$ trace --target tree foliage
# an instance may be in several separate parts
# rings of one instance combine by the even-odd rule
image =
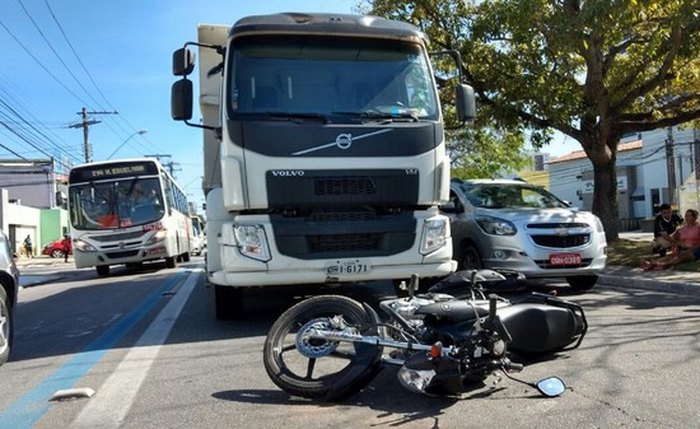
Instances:
[[[595,178],[593,210],[602,219],[609,241],[618,236],[616,175],[615,168],[618,141],[624,134],[651,130],[685,123],[700,118],[700,3],[696,0],[522,0],[422,0],[398,2],[387,0],[367,1],[370,13],[413,23],[426,32],[437,49],[456,49],[462,54],[462,68],[467,79],[476,89],[482,109],[498,129],[511,130],[536,129],[534,146],[549,142],[549,130],[556,129],[578,141],[592,163]]]

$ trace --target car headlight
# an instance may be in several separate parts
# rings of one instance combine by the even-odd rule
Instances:
[[[238,246],[239,251],[245,256],[265,262],[269,261],[271,258],[268,244],[264,228],[260,225],[234,225],[233,228],[234,236]]]
[[[447,218],[440,218],[438,219],[431,219],[424,222],[421,241],[420,253],[426,255],[442,247],[445,243],[447,239]]]
[[[594,216],[596,228],[596,230],[599,234],[600,233],[604,232],[604,228],[602,223],[599,217],[595,216]]]
[[[165,240],[167,236],[167,230],[159,230],[154,234],[150,237],[146,243],[148,245],[155,244],[161,242]]]
[[[86,252],[97,251],[95,247],[88,243],[80,239],[75,239],[73,243],[74,248],[80,251]]]
[[[483,231],[488,234],[495,235],[514,235],[517,233],[517,229],[513,223],[509,221],[502,219],[494,217],[488,216],[480,216],[475,219]]]

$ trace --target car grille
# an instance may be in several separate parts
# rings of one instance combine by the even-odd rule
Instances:
[[[584,223],[577,223],[559,222],[557,223],[546,223],[528,224],[526,228],[533,229],[547,229],[568,228],[587,228],[591,225]]]
[[[577,234],[561,236],[559,235],[531,235],[532,239],[537,245],[552,248],[568,248],[581,246],[587,244],[590,240],[590,234],[586,233],[587,234]]]

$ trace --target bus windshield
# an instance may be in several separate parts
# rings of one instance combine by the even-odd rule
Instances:
[[[144,178],[134,177],[110,181],[72,185],[69,190],[69,198],[72,224],[75,229],[84,230],[96,230],[122,228],[147,224],[160,220],[164,216],[165,210],[159,178]]]
[[[405,117],[419,119],[436,119],[439,113],[432,75],[425,54],[418,44],[391,41],[352,39],[330,40],[326,37],[272,37],[244,38],[234,41],[227,105],[231,114],[266,114],[275,117],[286,114],[291,115],[314,114],[329,118],[336,122],[350,121],[358,118]]]

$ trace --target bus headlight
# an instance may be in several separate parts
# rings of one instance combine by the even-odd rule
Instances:
[[[423,226],[420,253],[426,255],[440,248],[445,244],[447,237],[447,218],[443,218],[437,219],[426,220]]]
[[[80,251],[87,252],[93,252],[98,250],[95,247],[88,243],[80,239],[74,239],[73,244],[74,248]]]
[[[234,236],[238,246],[239,251],[245,256],[261,261],[266,262],[271,260],[269,248],[264,228],[260,225],[234,225],[233,228]]]
[[[165,240],[167,236],[167,231],[165,230],[159,230],[149,238],[146,244],[149,245],[155,244],[161,242]]]

